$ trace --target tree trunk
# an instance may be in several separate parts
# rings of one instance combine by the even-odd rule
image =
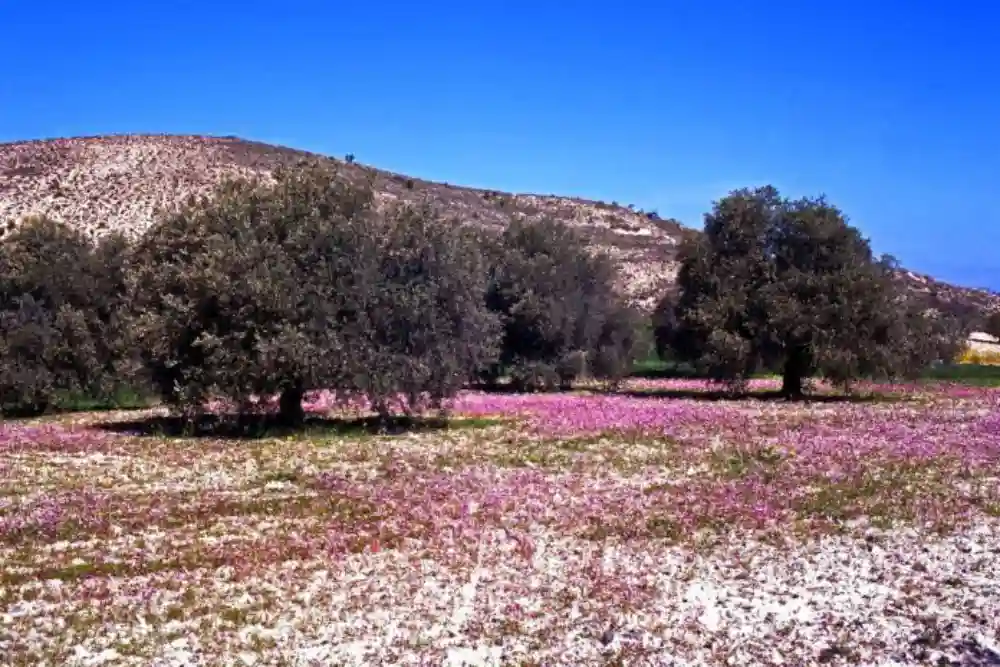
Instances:
[[[783,376],[783,380],[781,392],[785,398],[796,400],[803,397],[803,377],[786,365]]]
[[[389,423],[392,415],[391,407],[388,399],[380,395],[369,394],[369,401],[372,409],[376,414],[378,421],[381,425],[385,425]]]
[[[280,423],[285,426],[294,427],[301,426],[305,419],[305,415],[302,403],[305,392],[300,382],[283,390],[279,399],[279,411],[278,418]]]
[[[803,381],[807,371],[801,355],[793,353],[787,360],[784,367],[781,392],[784,397],[788,399],[795,400],[801,399],[804,395],[804,386]]]

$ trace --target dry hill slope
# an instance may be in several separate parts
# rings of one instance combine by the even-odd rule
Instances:
[[[79,226],[94,236],[116,229],[137,235],[153,223],[159,211],[192,194],[207,193],[226,176],[265,174],[278,165],[291,163],[310,154],[301,151],[233,138],[143,135],[98,137],[29,141],[0,145],[0,221],[5,221],[1,234],[29,214],[40,213]],[[611,253],[621,268],[621,288],[638,304],[648,308],[676,274],[675,247],[685,231],[679,224],[626,207],[566,197],[502,193],[436,183],[374,169],[379,199],[428,200],[446,214],[478,225],[503,226],[515,216],[556,218],[580,229],[595,247]],[[954,287],[911,273],[907,278],[918,291],[938,294],[938,299],[962,309],[1000,308],[1000,298],[983,292]],[[355,164],[342,164],[348,177],[362,178],[365,168]]]

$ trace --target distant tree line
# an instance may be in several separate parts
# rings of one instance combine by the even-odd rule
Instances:
[[[314,162],[276,172],[269,180],[229,180],[211,196],[185,202],[132,243],[114,234],[94,244],[71,228],[40,217],[23,222],[0,246],[0,411],[7,416],[41,414],[68,392],[108,398],[125,386],[145,386],[178,412],[196,413],[213,399],[224,399],[242,413],[260,411],[271,397],[282,421],[293,425],[303,420],[303,399],[310,390],[329,389],[345,401],[364,397],[381,416],[437,409],[471,382],[525,391],[566,387],[584,377],[616,382],[628,375],[649,320],[625,303],[614,289],[615,267],[609,256],[591,252],[577,231],[557,223],[516,221],[499,235],[444,218],[428,205],[396,204],[376,208],[371,184],[353,184],[328,163]],[[909,377],[937,359],[952,359],[965,334],[951,317],[920,308],[898,286],[890,258],[875,259],[865,241],[825,199],[786,200],[772,188],[736,191],[718,202],[706,217],[704,234],[685,237],[677,286],[660,301],[651,322],[661,353],[689,363],[709,378],[736,385],[761,369],[781,373],[788,396],[802,395],[808,377],[822,376],[844,385],[858,377]]]

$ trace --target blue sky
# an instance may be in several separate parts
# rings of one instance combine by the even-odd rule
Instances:
[[[710,202],[735,187],[772,183],[789,195],[826,193],[884,251],[893,253],[908,266],[958,283],[1000,288],[1000,64],[996,38],[1000,4],[885,0],[822,2],[474,2],[189,2],[137,3],[109,0],[95,3],[6,0],[0,3],[0,25],[4,26],[4,61],[0,84],[0,140],[132,132],[231,134],[338,155],[354,153],[361,162],[427,178],[505,190],[575,195],[634,204],[699,227]]]

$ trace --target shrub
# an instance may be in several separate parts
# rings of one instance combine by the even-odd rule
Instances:
[[[984,328],[985,332],[993,336],[1000,338],[1000,311],[993,311],[988,314],[985,319],[985,324]]]
[[[989,366],[1000,366],[1000,352],[984,351],[980,351],[967,347],[960,353],[956,359],[956,363],[963,364]]]
[[[607,256],[590,254],[582,237],[565,225],[549,221],[531,222],[513,221],[492,249],[492,265],[488,302],[490,309],[499,315],[503,323],[503,331],[500,367],[509,373],[515,386],[524,389],[540,389],[566,385],[583,376],[614,380],[624,377],[632,366],[640,324],[637,314],[626,306],[614,289],[615,267]],[[497,367],[487,379],[494,380],[500,375]]]
[[[394,208],[383,216],[376,212],[370,186],[352,186],[328,166],[314,163],[275,173],[275,182],[233,181],[222,186],[213,199],[192,202],[151,229],[135,252],[131,291],[137,315],[137,339],[153,381],[166,401],[187,411],[197,411],[211,397],[227,398],[248,411],[259,398],[279,395],[279,414],[286,423],[301,422],[303,394],[312,389],[335,389],[342,398],[365,396],[385,415],[395,404],[407,410],[420,408],[425,400],[439,406],[494,353],[496,323],[484,307],[485,268],[468,235],[456,233],[428,209]]]

